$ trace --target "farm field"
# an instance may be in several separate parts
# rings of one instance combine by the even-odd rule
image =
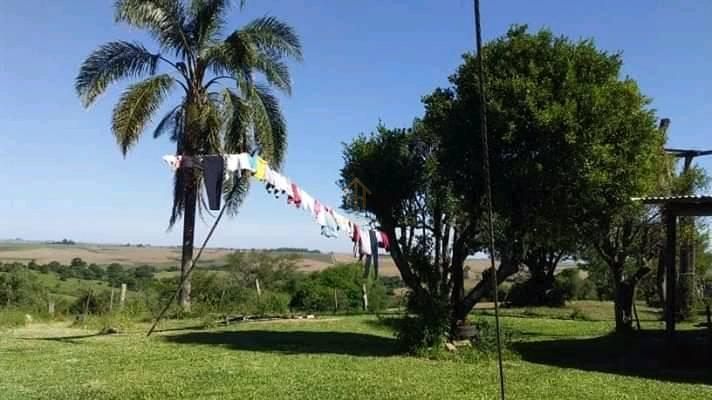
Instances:
[[[322,399],[494,399],[497,393],[496,363],[488,357],[473,361],[435,360],[399,355],[391,331],[374,316],[325,316],[315,320],[290,320],[271,322],[248,322],[215,329],[194,328],[195,321],[170,321],[153,337],[145,338],[146,324],[137,324],[124,334],[99,336],[95,331],[73,328],[62,322],[34,325],[5,332],[0,337],[0,399],[272,399],[295,398]],[[542,309],[537,310],[538,317],[524,316],[526,310],[509,310],[512,316],[503,318],[504,326],[512,337],[512,353],[505,362],[508,399],[712,399],[712,373],[708,370],[675,370],[626,364],[624,354],[637,354],[621,341],[607,335],[613,325],[612,321],[598,319],[610,305],[590,302],[577,305],[591,313],[592,321],[564,320],[555,311],[549,315]],[[659,325],[651,311],[642,315],[646,329],[656,329]],[[691,333],[692,326],[683,326],[682,334]],[[477,312],[479,318],[492,319]]]
[[[162,247],[158,246],[144,247],[95,244],[60,245],[32,242],[0,241],[0,262],[19,262],[26,263],[33,260],[38,263],[46,263],[57,261],[63,264],[69,264],[73,258],[78,257],[88,263],[95,263],[99,265],[107,265],[113,263],[117,263],[129,266],[150,265],[162,268],[174,267],[179,265],[180,255],[180,249],[175,247]],[[352,263],[357,261],[351,254],[339,253],[293,253],[300,257],[298,263],[299,269],[306,272],[319,271],[336,263]],[[235,250],[226,249],[206,248],[198,265],[223,265],[226,256]],[[471,270],[470,285],[478,279],[478,274],[487,268],[489,261],[480,259],[467,260],[467,265]],[[380,266],[379,273],[383,276],[400,276],[398,271],[390,256],[384,255],[380,260]]]

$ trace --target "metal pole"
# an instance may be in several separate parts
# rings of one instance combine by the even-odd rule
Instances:
[[[479,109],[481,138],[482,142],[483,162],[484,173],[486,192],[487,217],[489,236],[489,245],[490,265],[492,273],[492,283],[495,311],[495,320],[499,375],[500,393],[501,400],[505,400],[505,390],[504,373],[502,357],[501,339],[499,315],[498,296],[498,282],[495,258],[495,250],[492,197],[487,127],[486,112],[485,75],[484,77],[482,46],[480,14],[480,4],[479,0],[474,0],[475,23],[476,31],[477,64],[480,98],[480,105]]]

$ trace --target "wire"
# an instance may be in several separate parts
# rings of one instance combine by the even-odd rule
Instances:
[[[486,193],[487,218],[489,235],[489,245],[490,265],[492,273],[492,286],[494,294],[495,318],[499,374],[500,394],[501,399],[505,400],[505,393],[504,370],[503,366],[498,299],[498,283],[497,272],[495,262],[495,249],[493,216],[492,195],[489,154],[486,112],[486,99],[484,77],[481,30],[480,13],[480,4],[479,0],[474,0],[474,5],[476,36],[477,64],[480,98],[480,104],[479,111],[483,158],[483,164]]]
[[[182,289],[185,282],[189,277],[201,256],[208,242],[212,236],[227,207],[227,200],[223,205],[219,213],[203,243],[197,255],[191,262],[190,266],[185,274],[181,278],[176,290],[157,317],[146,336],[150,337],[153,332]],[[235,182],[227,197],[228,199],[232,197],[238,186],[236,181]]]

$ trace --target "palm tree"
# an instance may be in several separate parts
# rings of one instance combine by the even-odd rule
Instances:
[[[286,127],[278,101],[270,88],[291,94],[291,80],[285,59],[302,60],[302,52],[299,38],[290,26],[272,17],[258,18],[222,37],[226,14],[231,6],[231,0],[118,0],[115,4],[115,20],[147,31],[158,43],[160,50],[153,53],[139,43],[123,41],[110,42],[98,47],[82,64],[75,83],[76,90],[84,106],[88,107],[112,84],[124,79],[144,79],[128,86],[113,109],[111,129],[124,156],[136,143],[171,92],[177,90],[182,99],[160,119],[153,131],[154,138],[167,134],[176,145],[176,154],[187,156],[257,150],[273,166],[280,167],[286,148]],[[202,177],[200,169],[185,164],[175,173],[173,205],[168,228],[183,216],[183,232],[181,273],[185,274],[193,256],[194,229],[196,212],[204,208],[200,190]],[[247,177],[231,180],[225,186],[239,185],[233,190],[226,190],[225,208],[235,214],[248,188]],[[190,309],[190,281],[186,280],[180,296],[180,302],[185,311]],[[240,9],[244,7],[245,0],[241,0]]]

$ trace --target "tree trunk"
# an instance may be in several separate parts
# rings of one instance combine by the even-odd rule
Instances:
[[[492,272],[491,268],[484,271],[482,275],[482,279],[475,287],[470,290],[461,302],[452,305],[454,311],[453,316],[454,320],[451,326],[457,326],[459,323],[464,322],[467,316],[478,302],[489,293],[493,293],[492,282],[492,278],[490,275]],[[497,281],[499,285],[519,270],[519,262],[511,261],[502,262],[497,270]]]
[[[694,311],[695,299],[695,245],[695,227],[693,217],[685,217],[680,220],[682,235],[680,247],[679,262],[678,293],[678,299],[677,310],[681,319],[686,320],[690,319]]]
[[[184,176],[184,197],[182,254],[181,263],[181,278],[185,280],[181,289],[179,301],[183,312],[190,312],[191,302],[191,280],[186,275],[193,259],[194,241],[194,232],[197,202],[197,188],[195,184],[194,171],[193,165],[190,163],[181,169]]]
[[[665,267],[665,252],[662,248],[659,253],[658,260],[657,272],[656,277],[656,284],[659,297],[660,305],[661,307],[665,307],[666,302],[665,281],[665,276],[666,272]]]
[[[629,331],[628,327],[624,320],[623,301],[624,303],[621,287],[622,282],[616,279],[614,286],[615,293],[614,298],[615,329],[616,333],[623,333]]]

